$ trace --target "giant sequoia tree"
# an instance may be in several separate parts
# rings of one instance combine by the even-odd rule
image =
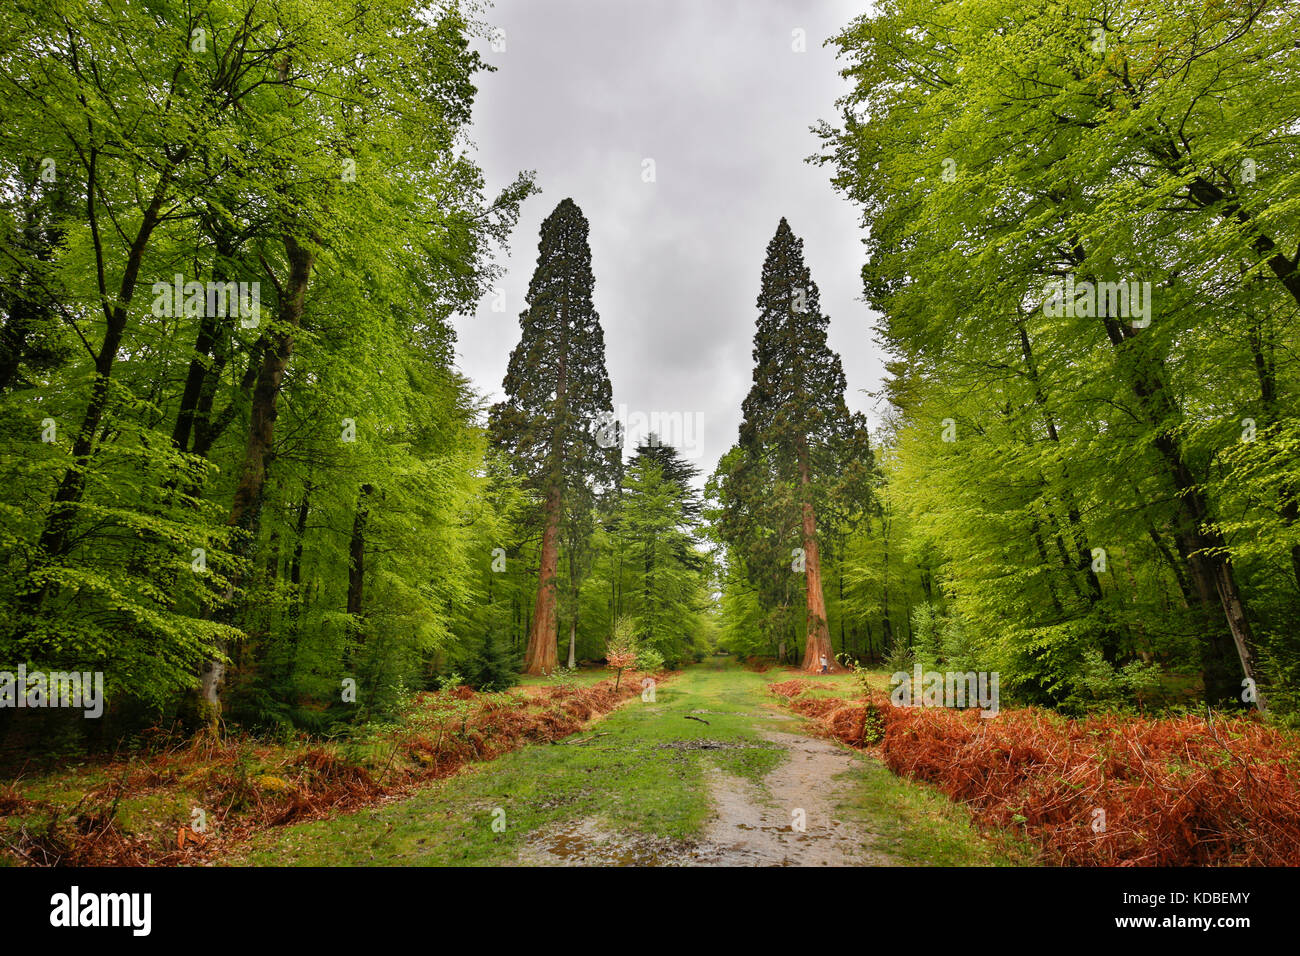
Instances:
[[[541,550],[537,592],[525,658],[525,672],[533,674],[551,673],[557,665],[558,566],[561,529],[589,513],[595,488],[612,481],[619,455],[617,443],[598,441],[612,422],[611,389],[605,363],[603,332],[592,301],[593,285],[587,221],[572,199],[565,198],[542,224],[537,265],[526,296],[528,307],[520,316],[522,336],[512,353],[503,385],[507,399],[493,407],[490,425],[493,441],[506,450],[541,502]]]
[[[828,317],[820,311],[819,292],[803,259],[802,244],[783,217],[767,249],[757,304],[760,312],[755,333],[753,384],[743,404],[744,419],[740,427],[741,472],[730,486],[737,496],[732,501],[741,510],[777,505],[781,510],[797,512],[798,550],[785,548],[778,529],[768,525],[766,541],[775,543],[776,554],[795,555],[791,568],[805,573],[806,633],[803,668],[818,671],[823,656],[835,668],[826,617],[817,514],[826,499],[829,482],[841,473],[840,459],[854,432],[854,422],[844,402],[845,379],[839,356],[827,346]],[[795,527],[794,514],[779,527]]]

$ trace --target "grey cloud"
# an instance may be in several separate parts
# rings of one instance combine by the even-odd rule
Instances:
[[[831,322],[831,343],[844,357],[850,408],[871,409],[861,390],[878,388],[882,362],[869,330],[873,316],[860,300],[861,233],[856,210],[831,190],[825,170],[802,162],[819,147],[808,128],[821,118],[834,119],[834,99],[845,90],[832,50],[821,43],[863,9],[863,4],[839,2],[795,3],[776,0],[645,2],[626,0],[502,0],[487,13],[487,21],[506,30],[506,52],[480,51],[499,71],[480,77],[473,136],[491,188],[507,184],[519,169],[536,168],[543,193],[529,200],[514,235],[503,281],[507,310],[499,314],[484,300],[475,316],[458,319],[460,365],[481,391],[497,398],[533,265],[540,222],[561,198],[572,196],[590,220],[597,306],[602,318],[615,401],[634,409],[696,412],[703,418],[703,451],[697,462],[707,473],[734,440],[750,375],[755,304],[764,249],[782,215],[805,240],[805,252]],[[791,30],[807,30],[807,53],[791,51]],[[642,183],[641,161],[654,158],[658,182]]]

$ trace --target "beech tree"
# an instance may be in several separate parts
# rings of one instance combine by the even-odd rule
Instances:
[[[496,275],[492,250],[505,239],[532,184],[523,176],[491,201],[464,138],[480,63],[457,5],[389,0],[367,5],[160,2],[72,9],[25,4],[1,13],[0,114],[0,276],[0,481],[2,657],[50,669],[102,669],[110,700],[132,700],[179,715],[201,687],[209,719],[318,727],[390,705],[436,655],[462,640],[456,611],[475,592],[480,527],[461,520],[489,490],[486,442],[469,384],[453,369],[452,313],[470,311]],[[228,282],[261,286],[259,310],[213,308],[210,287]],[[358,707],[340,705],[340,678],[356,674]],[[185,279],[183,301],[169,294],[178,273]]]
[[[1279,0],[1019,4],[1006,0],[954,4],[922,0],[888,0],[837,37],[854,90],[840,103],[843,128],[822,127],[837,186],[862,205],[870,234],[864,277],[868,299],[882,314],[881,339],[894,355],[898,495],[927,544],[942,554],[950,609],[983,644],[986,665],[1002,667],[1025,692],[1058,703],[1074,696],[1099,659],[1112,670],[1143,663],[1176,671],[1194,664],[1207,702],[1266,705],[1265,688],[1285,695],[1300,658],[1294,632],[1278,625],[1297,609],[1294,348],[1300,274],[1294,201],[1297,168],[1295,7]]]

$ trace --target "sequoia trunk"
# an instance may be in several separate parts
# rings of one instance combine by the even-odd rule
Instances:
[[[806,460],[800,463],[801,481],[804,497],[802,505],[802,536],[804,553],[807,617],[807,635],[802,669],[811,672],[820,672],[822,668],[821,660],[825,658],[828,670],[832,672],[838,670],[834,657],[827,624],[825,603],[821,577],[820,557],[816,534],[816,521],[814,509],[810,499],[810,478]]]
[[[553,673],[558,665],[557,638],[557,585],[558,553],[561,500],[559,487],[554,485],[548,493],[546,501],[538,588],[525,659],[525,674],[540,675]]]

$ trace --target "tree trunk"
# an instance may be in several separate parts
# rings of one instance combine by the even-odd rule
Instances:
[[[1255,685],[1257,710],[1264,711],[1267,705],[1254,670],[1252,632],[1244,610],[1244,601],[1232,570],[1225,539],[1211,523],[1209,507],[1201,487],[1187,461],[1177,432],[1166,427],[1154,436],[1152,445],[1165,461],[1176,493],[1175,527],[1174,538],[1181,555],[1186,562],[1202,607],[1220,606],[1243,674]],[[1182,417],[1164,382],[1163,364],[1157,359],[1140,359],[1126,355],[1128,342],[1136,333],[1126,331],[1114,318],[1103,318],[1107,333],[1128,373],[1130,385],[1151,422],[1156,428]],[[1231,673],[1231,652],[1221,627],[1210,627],[1201,649],[1206,702],[1240,699],[1240,677]]]
[[[1271,336],[1266,354],[1265,335],[1262,323],[1256,322],[1247,338],[1259,382],[1261,401],[1267,417],[1265,427],[1271,429],[1278,422],[1276,371]],[[1279,501],[1279,514],[1287,528],[1300,523],[1300,490],[1290,482],[1282,482],[1278,489]],[[1290,554],[1293,574],[1297,588],[1300,589],[1300,542],[1291,547]]]
[[[1055,531],[1056,542],[1066,568],[1082,572],[1087,588],[1086,597],[1080,590],[1072,574],[1068,580],[1078,596],[1094,609],[1101,605],[1104,595],[1100,580],[1092,566],[1092,548],[1081,517],[1081,510],[1073,493],[1067,469],[1063,468],[1060,493],[1066,508],[1069,530],[1076,549],[1074,561],[1069,558],[1069,552],[1051,509],[1046,509]],[[1041,411],[1049,440],[1059,447],[1060,439],[1039,372],[1036,357],[1022,316],[1013,321],[1018,333],[1022,354],[1029,379],[1033,386],[1035,403]],[[1120,637],[1116,628],[1106,623],[1100,633],[1103,656],[1110,664],[1115,664],[1119,655]],[[1043,485],[1047,488],[1046,475],[1040,475]],[[1032,446],[1032,436],[1026,436],[1026,442]]]
[[[349,547],[349,578],[347,596],[347,612],[355,617],[360,617],[364,612],[363,598],[364,576],[365,531],[368,518],[368,509],[365,503],[372,490],[372,485],[363,484],[360,491]]]
[[[219,382],[226,362],[228,349],[218,345],[219,338],[229,334],[222,326],[226,317],[208,314],[206,310],[201,317],[173,432],[173,443],[180,452],[188,451],[196,416],[205,390],[211,392],[208,383],[209,379]],[[214,216],[208,229],[214,241],[214,252],[211,273],[213,282],[228,281],[227,263],[238,249],[231,229]]]
[[[1031,514],[1031,522],[1032,536],[1042,565],[1048,572],[1045,576],[1045,581],[1058,622],[1065,618],[1065,611],[1051,573],[1052,565],[1041,533],[1039,519]]]
[[[1205,612],[1217,603],[1222,611],[1244,676],[1253,682],[1256,692],[1255,706],[1262,712],[1267,706],[1254,671],[1252,651],[1253,640],[1242,597],[1229,560],[1226,541],[1210,521],[1209,507],[1201,486],[1184,455],[1179,433],[1167,423],[1182,420],[1181,409],[1167,387],[1163,359],[1138,352],[1133,340],[1140,337],[1139,331],[1124,325],[1114,317],[1101,316],[1104,329],[1117,357],[1117,363],[1151,425],[1158,429],[1151,444],[1165,462],[1176,494],[1174,540]],[[1210,625],[1200,646],[1206,701],[1211,703],[1240,697],[1239,677],[1231,673],[1231,653],[1222,627]],[[1300,276],[1284,257],[1276,256],[1269,263],[1288,290],[1300,303]],[[1223,199],[1205,192],[1206,183],[1197,176],[1188,193],[1204,206]],[[1071,250],[1076,268],[1087,262],[1087,251],[1075,236]],[[1171,170],[1182,161],[1175,146],[1167,155],[1156,149],[1152,151],[1169,162]],[[1221,214],[1234,215],[1253,230],[1254,224],[1230,202],[1231,209],[1219,209]],[[1272,241],[1257,234],[1255,245],[1258,252],[1272,252]]]
[[[239,480],[227,524],[245,532],[234,548],[239,556],[245,556],[251,549],[260,515],[267,470],[272,451],[279,389],[294,347],[292,331],[300,326],[305,304],[305,297],[316,255],[295,238],[286,234],[284,240],[289,267],[288,279],[279,295],[277,318],[284,330],[278,333],[273,344],[264,351],[253,395],[248,438]],[[214,725],[220,713],[219,692],[225,676],[225,647],[219,643],[214,656],[202,666],[200,674],[200,693]],[[240,583],[241,576],[237,566],[231,573],[226,599],[231,600]]]
[[[300,636],[300,625],[301,613],[305,602],[301,582],[302,562],[304,550],[304,540],[310,506],[311,485],[307,482],[297,509],[295,528],[295,544],[290,562],[289,578],[290,584],[289,632],[288,636],[290,649],[287,675],[291,676],[295,668],[297,649]]]
[[[889,520],[887,512],[882,519],[882,631],[881,652],[882,656],[892,654],[894,650],[894,638],[889,606],[889,551],[888,547],[889,533]]]
[[[557,632],[557,583],[559,531],[561,504],[560,488],[556,485],[549,490],[546,498],[538,589],[525,658],[524,672],[531,675],[541,675],[553,673],[558,665]]]
[[[572,670],[576,667],[575,653],[576,649],[576,613],[570,623],[569,645],[567,667]]]
[[[85,475],[94,447],[96,434],[110,403],[109,380],[121,345],[146,248],[161,218],[161,208],[169,189],[171,170],[167,169],[160,178],[129,251],[115,304],[108,305],[107,290],[101,286],[104,302],[102,306],[106,322],[105,336],[95,360],[95,373],[89,402],[72,448],[73,463],[65,472],[48,513],[40,540],[40,550],[47,560],[56,561],[68,553],[73,517],[84,492]],[[97,187],[92,167],[88,189],[88,212],[95,238],[101,280],[103,268],[98,245],[97,217],[94,204],[94,191]]]
[[[840,669],[836,663],[827,624],[825,603],[821,577],[820,555],[816,535],[816,520],[813,506],[810,499],[810,478],[806,458],[800,462],[801,482],[804,494],[802,506],[802,534],[805,562],[805,578],[807,613],[807,634],[802,669],[816,674],[822,670],[821,658],[825,658],[828,671],[834,672]]]
[[[365,641],[364,622],[365,535],[369,513],[366,502],[373,489],[370,484],[363,484],[360,490],[349,546],[349,559],[347,601],[347,612],[352,618],[349,628],[349,633],[352,639],[344,649],[344,668],[351,670],[354,648]]]

